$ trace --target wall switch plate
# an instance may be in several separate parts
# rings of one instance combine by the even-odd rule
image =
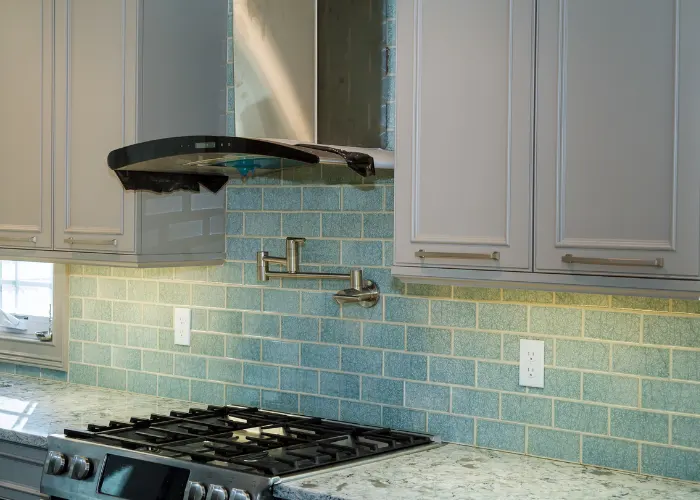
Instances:
[[[176,345],[189,346],[191,337],[191,310],[188,308],[174,308],[174,342]]]
[[[544,341],[530,340],[520,339],[520,358],[519,381],[519,385],[533,387],[544,388]]]

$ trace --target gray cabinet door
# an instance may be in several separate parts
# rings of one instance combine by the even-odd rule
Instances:
[[[531,226],[534,18],[534,0],[397,0],[397,27],[395,219],[396,224],[395,265],[486,269],[490,268],[528,270],[531,264]],[[415,255],[421,250],[455,255],[421,259]],[[490,258],[495,251],[500,253],[500,260]]]
[[[538,5],[537,107],[536,114],[536,235],[535,266],[537,270],[616,275],[697,277],[699,269],[700,213],[700,41],[700,3],[695,0],[542,0]]]

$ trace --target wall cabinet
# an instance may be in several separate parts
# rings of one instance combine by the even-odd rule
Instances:
[[[408,280],[461,280],[513,282],[516,286],[617,288],[640,293],[644,290],[696,294],[700,287],[700,169],[696,166],[700,153],[700,31],[700,4],[691,0],[666,1],[540,0],[533,2],[440,0],[438,5],[418,0],[397,0],[397,133],[395,274]],[[445,259],[415,258],[418,249],[449,254]],[[487,255],[500,251],[500,261],[472,260],[470,253]]]
[[[225,251],[225,193],[167,194],[125,191],[114,173],[105,164],[109,151],[130,144],[164,137],[186,135],[221,135],[225,133],[227,0],[212,0],[200,5],[186,0],[11,0],[0,7],[0,61],[11,78],[0,81],[0,144],[9,154],[9,161],[0,163],[3,186],[17,185],[0,196],[0,254],[1,258],[148,266],[221,262]],[[21,58],[15,48],[22,46]]]

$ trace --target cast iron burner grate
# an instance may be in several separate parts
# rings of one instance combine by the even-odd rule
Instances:
[[[198,462],[263,476],[282,476],[431,443],[431,438],[427,435],[345,423],[318,418],[283,414],[250,407],[230,406],[210,406],[206,409],[191,409],[187,412],[172,411],[169,416],[154,414],[149,418],[131,418],[129,423],[113,421],[106,425],[89,425],[86,431],[66,429],[64,434],[69,438],[94,442],[187,461]]]

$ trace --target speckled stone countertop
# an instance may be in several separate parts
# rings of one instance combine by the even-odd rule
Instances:
[[[47,438],[49,434],[63,433],[65,428],[85,429],[89,423],[105,424],[112,420],[128,421],[131,416],[146,417],[153,413],[167,414],[172,410],[186,410],[192,407],[202,407],[206,405],[176,400],[87,387],[59,382],[0,374],[0,439],[43,448],[47,447]]]
[[[700,499],[700,484],[695,484],[618,472],[566,463],[457,445],[446,445],[440,447],[357,466],[319,473],[276,485],[274,489],[275,497],[285,500],[390,500],[455,499],[465,500],[522,499],[664,499]]]

